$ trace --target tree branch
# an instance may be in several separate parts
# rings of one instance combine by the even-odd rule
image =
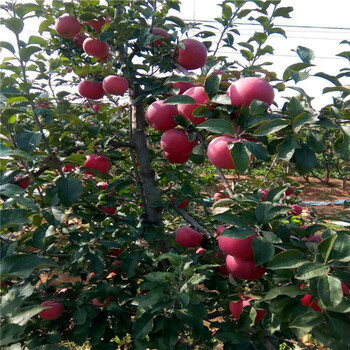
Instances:
[[[203,234],[209,238],[213,236],[202,226],[191,216],[183,209],[179,208],[175,208],[176,211],[189,223],[195,228],[202,232]]]

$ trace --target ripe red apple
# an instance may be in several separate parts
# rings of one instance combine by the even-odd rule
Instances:
[[[98,187],[104,190],[107,190],[108,186],[108,183],[106,182],[98,182],[97,185]]]
[[[70,39],[72,39],[81,32],[81,25],[79,21],[73,16],[66,14],[61,16],[60,16],[55,24],[55,29],[59,36],[63,38]]]
[[[110,271],[115,273],[116,274],[120,274],[121,267],[122,261],[120,260],[116,260],[110,265],[112,265],[110,269]]]
[[[164,38],[168,38],[169,36],[168,32],[165,29],[161,28],[153,27],[152,32],[155,35],[160,36]],[[159,47],[162,46],[162,39],[156,39],[158,40],[154,41],[154,45],[155,47]]]
[[[221,235],[228,227],[228,225],[221,225],[223,226],[218,226],[215,233],[214,232],[214,237],[217,237]]]
[[[157,130],[165,130],[177,127],[177,125],[173,117],[179,113],[176,106],[172,105],[164,104],[164,100],[159,100],[152,103],[149,107],[146,113],[146,120],[151,127]]]
[[[260,200],[264,202],[265,200],[266,202],[266,199],[269,193],[269,189],[263,189],[258,191],[258,192],[264,195],[260,198]]]
[[[79,34],[75,36],[73,40],[76,46],[76,47],[80,48],[84,47],[83,46],[84,41],[89,37],[84,34],[79,33]]]
[[[315,235],[308,237],[303,237],[302,240],[304,241],[313,242],[317,242],[319,243],[323,241],[322,237],[320,236],[322,235],[315,234]]]
[[[250,306],[250,300],[254,299],[249,297],[247,298],[242,298],[241,300],[229,303],[229,307],[230,311],[233,316],[237,321],[239,320],[244,308],[247,306]]]
[[[185,130],[181,129],[167,129],[163,134],[161,138],[161,146],[162,150],[168,153],[173,154],[190,154],[195,146],[198,144],[198,138],[191,142],[189,139],[189,134]]]
[[[93,81],[85,80],[83,80],[83,81],[79,83],[78,88],[80,95],[86,98],[93,99],[95,100],[103,98],[103,97],[105,93],[102,86],[102,83]]]
[[[255,323],[259,322],[260,321],[266,316],[267,312],[267,310],[263,310],[259,309],[261,310],[256,310],[257,314],[255,318]]]
[[[217,201],[224,198],[229,198],[229,196],[222,193],[215,193],[214,196],[213,195],[215,201]]]
[[[107,19],[103,19],[97,20],[98,19],[91,20],[84,22],[86,23],[92,27],[99,33],[101,33],[102,29],[103,26],[107,23],[111,22],[111,19],[109,18],[105,18]]]
[[[207,250],[202,247],[200,247],[196,250],[196,254],[204,254],[206,251]]]
[[[190,200],[188,199],[186,199],[180,203],[177,207],[181,209],[183,209],[187,207],[188,207],[188,206],[190,202]],[[172,198],[167,198],[170,200],[171,200],[172,205],[175,206],[175,200],[172,196]]]
[[[96,306],[103,307],[105,307],[109,305],[114,298],[113,296],[108,296],[103,302],[99,302],[101,301],[97,298],[95,298],[92,300],[92,304]]]
[[[103,155],[100,155],[92,154],[88,156],[87,155],[87,160],[85,162],[84,167],[86,168],[100,171],[102,173],[108,173],[112,166],[111,162],[109,158]],[[92,174],[95,175],[92,173],[87,171],[88,174]]]
[[[116,257],[118,257],[122,254],[123,250],[124,249],[118,248],[113,248],[109,253],[109,255]]]
[[[185,247],[194,247],[198,246],[202,243],[203,237],[203,233],[199,232],[195,230],[190,227],[181,227],[176,233],[176,241],[181,245]]]
[[[291,214],[295,216],[297,216],[301,214],[303,210],[303,209],[300,205],[294,204],[292,204],[291,207],[292,209]]]
[[[235,169],[235,167],[232,156],[231,151],[229,148],[229,143],[234,143],[241,142],[236,138],[228,135],[224,135],[216,138],[211,141],[208,146],[207,153],[210,162],[214,165],[219,168],[226,169]]]
[[[109,214],[114,215],[116,211],[116,208],[114,207],[109,207],[101,206],[101,209],[105,212]]]
[[[191,97],[196,101],[196,105],[187,105],[179,104],[178,106],[178,110],[181,115],[185,118],[190,121],[194,124],[200,124],[206,121],[206,118],[204,117],[197,116],[193,116],[193,111],[200,106],[205,106],[206,102],[209,101],[209,97],[205,91],[204,87],[200,86],[195,86],[197,87],[192,87],[183,93],[183,95]]]
[[[233,83],[228,89],[227,92],[228,95],[231,99],[232,104],[236,106],[241,106],[245,105],[249,106],[253,100],[259,100],[265,102],[269,106],[273,103],[274,99],[274,91],[271,85],[267,81],[260,78],[252,77],[242,78]]]
[[[344,295],[349,295],[350,293],[350,285],[343,281],[341,281],[341,287]]]
[[[54,320],[59,318],[63,314],[64,308],[63,304],[59,302],[51,300],[52,301],[48,300],[40,304],[41,306],[48,307],[47,309],[43,310],[39,313],[39,317],[46,320]]]
[[[219,236],[218,241],[219,247],[221,251],[229,255],[243,259],[250,260],[254,260],[254,253],[252,247],[253,238],[257,237],[257,234],[244,239],[232,238],[231,237]]]
[[[124,78],[114,75],[110,75],[106,77],[105,77],[102,84],[105,92],[108,93],[116,95],[124,95],[127,90],[128,90],[129,86],[129,85],[128,81]]]
[[[285,192],[286,197],[287,196],[291,196],[290,195],[294,194],[295,190],[295,187],[293,186],[289,186]]]
[[[230,274],[228,269],[226,265],[222,265],[220,266],[219,267],[219,273],[225,276],[229,276],[229,274]]]
[[[14,180],[18,186],[19,186],[24,190],[28,188],[32,181],[30,177],[27,175],[19,175],[15,177]]]
[[[178,88],[180,91],[179,90],[179,95],[184,95],[182,94],[188,90],[193,87],[195,87],[199,86],[194,83],[188,82],[183,82],[182,81],[178,82],[172,83],[172,87],[174,88]]]
[[[301,303],[305,306],[309,306],[310,307],[315,311],[319,312],[323,312],[323,309],[319,307],[318,303],[315,299],[314,301],[313,298],[311,294],[305,294],[305,296],[301,299]]]
[[[95,111],[99,111],[101,109],[101,105],[95,104],[94,103],[93,108]]]
[[[231,275],[235,278],[243,279],[248,280],[255,280],[260,278],[264,275],[266,271],[264,267],[260,266],[256,266],[254,260],[247,260],[235,257],[228,255],[226,258],[226,264],[229,271]]]
[[[191,153],[187,154],[187,153],[178,154],[180,153],[173,153],[165,152],[165,156],[167,160],[171,163],[177,164],[181,164],[185,163],[190,159]]]
[[[87,38],[83,43],[83,48],[84,52],[90,55],[98,58],[102,58],[108,55],[109,53],[109,47],[108,43],[104,42],[102,42],[98,39],[94,38]]]
[[[63,172],[73,172],[75,169],[75,165],[71,164],[66,164],[62,169]]]
[[[199,41],[194,39],[183,39],[180,43],[185,45],[184,49],[180,47],[178,48],[177,57],[177,62],[187,70],[192,70],[196,69],[201,68],[206,64],[207,58],[207,49],[205,45]]]

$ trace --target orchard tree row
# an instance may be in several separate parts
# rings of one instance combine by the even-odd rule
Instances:
[[[287,164],[297,174],[309,176],[317,166],[335,166],[344,179],[350,161],[349,87],[342,83],[350,74],[348,66],[335,76],[315,71],[312,50],[302,46],[296,47],[296,63],[286,68],[281,78],[273,71],[267,57],[275,51],[268,43],[271,36],[287,34],[275,24],[280,17],[289,18],[293,7],[281,7],[279,1],[225,0],[219,5],[223,12],[212,25],[182,21],[179,0],[106,1],[88,0],[66,2],[53,0],[51,6],[37,0],[32,3],[1,5],[1,22],[13,36],[0,44],[6,56],[1,65],[1,174],[0,178],[1,210],[1,346],[7,349],[66,349],[70,342],[81,346],[87,342],[92,349],[162,349],[291,349],[308,333],[317,343],[338,350],[346,349],[350,343],[345,335],[349,331],[350,241],[349,232],[330,229],[322,219],[302,216],[298,186],[285,176],[274,177],[274,167]],[[312,98],[297,84],[312,75],[328,80],[330,85],[323,93],[334,93],[333,103],[316,112],[312,106]],[[245,42],[241,41],[238,22],[243,20],[257,24],[257,31]],[[27,20],[39,18],[38,33],[23,41]],[[296,97],[286,97],[283,107],[273,101],[287,89],[296,91]],[[248,174],[250,181],[228,181],[226,174]],[[263,178],[253,178],[251,171],[257,168],[269,169]],[[220,53],[222,48],[237,54],[235,62]],[[338,54],[349,62],[349,50]],[[213,196],[210,188],[226,188]],[[347,212],[340,212],[338,218],[349,220]]]

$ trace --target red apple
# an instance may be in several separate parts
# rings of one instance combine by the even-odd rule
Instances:
[[[165,29],[161,28],[153,27],[152,32],[155,35],[160,36],[164,38],[168,38],[169,36],[168,32]],[[154,42],[154,46],[156,47],[158,47],[162,46],[162,39],[158,39]]]
[[[214,196],[213,195],[215,201],[217,201],[224,198],[229,198],[229,196],[227,195],[222,194],[224,193],[215,193]]]
[[[84,47],[83,46],[84,41],[89,37],[84,34],[80,34],[79,32],[79,34],[75,36],[73,40],[76,46],[76,47],[80,48]]]
[[[108,55],[109,53],[109,47],[108,43],[104,42],[102,42],[98,39],[94,38],[87,38],[83,43],[83,48],[84,52],[90,55],[98,58],[102,58]]]
[[[109,255],[116,257],[118,257],[122,254],[123,250],[124,249],[118,248],[113,248],[109,253]]]
[[[196,69],[201,68],[206,64],[207,58],[207,49],[205,45],[199,41],[194,39],[183,39],[180,43],[185,45],[185,48],[178,47],[177,58],[177,62],[187,70],[192,70]]]
[[[179,114],[178,110],[177,110],[176,106],[172,105],[164,104],[164,100],[159,100],[152,103],[149,107],[146,113],[146,120],[151,127],[157,130],[165,130],[177,127],[177,125],[174,120],[174,116]]]
[[[188,206],[190,202],[190,200],[188,199],[186,199],[180,203],[177,207],[181,209],[183,209],[187,207],[188,207]],[[175,206],[175,199],[173,198],[169,198],[169,200],[171,200],[172,205]]]
[[[62,313],[63,315],[64,308],[63,304],[59,302],[50,300],[52,301],[46,301],[40,304],[41,306],[48,307],[47,309],[43,310],[39,313],[39,317],[46,320],[55,320],[61,317]]]
[[[179,95],[184,95],[182,94],[188,90],[193,87],[197,87],[198,85],[194,83],[188,82],[184,82],[180,81],[178,82],[172,83],[172,87],[175,88],[179,89]]]
[[[110,303],[114,298],[113,296],[111,296],[107,297],[102,303],[98,298],[94,298],[92,301],[92,304],[96,306],[103,307],[105,307],[109,305]]]
[[[107,190],[108,186],[108,183],[106,182],[98,182],[97,185],[98,187],[104,189],[102,190]]]
[[[194,247],[198,246],[202,243],[203,237],[203,233],[199,232],[195,230],[190,227],[181,227],[176,233],[176,241],[181,245],[185,247]]]
[[[161,138],[161,146],[162,150],[168,153],[173,154],[190,154],[195,146],[198,144],[198,138],[191,142],[189,139],[189,134],[185,130],[181,129],[167,129],[163,134]]]
[[[191,97],[196,101],[196,105],[187,105],[179,104],[178,106],[178,110],[181,115],[188,120],[197,125],[202,123],[206,121],[206,118],[204,117],[197,116],[193,116],[193,111],[200,106],[205,106],[207,101],[209,101],[209,97],[205,91],[204,87],[200,86],[195,86],[197,87],[192,87],[183,93],[183,95]]]
[[[350,293],[350,285],[346,283],[343,281],[341,281],[341,287],[344,295],[349,295]]]
[[[289,186],[285,192],[286,197],[287,196],[291,196],[290,195],[294,194],[295,190],[295,187],[293,186]]]
[[[71,164],[66,164],[62,169],[63,172],[73,172],[75,169],[75,165]]]
[[[228,227],[228,225],[221,225],[223,226],[218,226],[215,233],[214,232],[214,237],[217,237],[221,235]]]
[[[101,206],[101,209],[105,212],[111,215],[114,215],[116,211],[116,208],[114,207],[109,207]]]
[[[173,153],[165,152],[165,156],[167,160],[171,163],[177,164],[181,164],[185,163],[190,159],[191,153],[187,154],[187,153],[178,154],[180,153]]]
[[[295,216],[297,216],[301,214],[303,210],[303,209],[300,205],[294,204],[292,204],[291,207],[292,209],[291,214]]]
[[[115,273],[116,274],[120,274],[121,266],[122,263],[121,260],[116,260],[110,265],[112,265],[110,269],[110,271]]]
[[[230,274],[228,269],[226,265],[221,265],[220,267],[219,265],[219,270],[220,274],[224,275],[225,276],[229,276],[229,274]]]
[[[196,254],[204,254],[206,251],[207,250],[202,247],[200,247],[196,250]]]
[[[92,154],[88,156],[87,155],[87,160],[85,162],[84,167],[86,168],[100,171],[102,173],[108,173],[112,166],[111,162],[109,158],[103,155],[100,155]],[[90,172],[86,173],[95,175],[94,174]]]
[[[105,77],[103,81],[103,88],[106,93],[108,93],[116,95],[124,95],[127,90],[128,90],[129,86],[129,85],[128,81],[124,78],[114,75],[110,75],[106,77]]]
[[[95,111],[99,111],[101,109],[101,105],[95,104],[94,103],[93,108]]]
[[[260,321],[266,316],[267,312],[267,310],[256,310],[257,314],[255,318],[255,323],[259,322]]]
[[[237,138],[227,135],[223,135],[225,136],[220,136],[214,139],[210,142],[208,146],[207,153],[209,160],[212,164],[219,168],[226,169],[235,169],[235,167],[232,156],[231,151],[229,148],[229,143],[234,143],[241,142]]]
[[[250,306],[250,300],[254,299],[252,298],[242,298],[241,300],[229,303],[229,307],[230,311],[233,316],[237,321],[239,320],[245,306]]]
[[[255,280],[260,278],[264,275],[266,271],[264,267],[260,266],[256,266],[254,260],[247,260],[235,257],[228,255],[226,258],[226,264],[229,271],[231,275],[235,278],[243,279],[248,280]]]
[[[102,29],[103,26],[107,23],[111,22],[111,19],[107,18],[106,19],[102,19],[98,20],[97,19],[91,20],[84,22],[86,23],[92,27],[99,33],[101,33]]]
[[[14,180],[18,186],[19,186],[23,189],[27,189],[31,183],[32,182],[31,178],[27,175],[19,175],[15,177]]]
[[[263,189],[261,190],[260,190],[257,192],[263,194],[263,196],[259,199],[264,202],[265,200],[266,202],[266,199],[269,193],[269,189]]]
[[[229,255],[243,259],[250,260],[254,260],[254,253],[252,247],[252,243],[254,238],[258,236],[255,233],[254,235],[244,239],[232,238],[231,237],[219,236],[218,241],[219,247],[221,251]]]
[[[80,95],[86,98],[93,99],[95,100],[103,98],[104,94],[105,94],[102,85],[102,83],[93,81],[85,80],[83,80],[83,81],[79,83],[78,88]]]
[[[73,39],[75,36],[79,34],[81,29],[81,25],[79,21],[73,16],[66,14],[61,16],[60,16],[55,24],[55,29],[59,36],[63,38],[69,39]]]
[[[319,243],[323,241],[322,237],[320,236],[322,235],[315,234],[315,235],[308,237],[303,237],[302,240],[304,241],[313,242],[317,242]]]
[[[318,303],[315,299],[314,301],[313,298],[311,294],[305,294],[305,296],[301,299],[301,303],[305,306],[309,306],[310,307],[315,311],[319,312],[323,312],[323,309],[319,307]]]
[[[236,106],[241,106],[245,105],[249,106],[253,100],[259,100],[265,102],[269,106],[273,103],[274,99],[274,91],[271,85],[267,81],[260,78],[252,77],[242,78],[233,83],[228,89],[227,93],[231,99],[232,104]]]

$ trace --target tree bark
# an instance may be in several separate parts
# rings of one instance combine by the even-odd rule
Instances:
[[[151,158],[147,143],[146,135],[144,131],[145,125],[145,116],[144,105],[142,101],[134,102],[141,93],[141,89],[138,84],[134,84],[133,89],[131,89],[131,106],[132,110],[131,117],[131,142],[135,149],[140,169],[140,174],[145,203],[146,215],[144,223],[146,232],[150,230],[156,230],[160,235],[164,235],[164,229],[162,211],[156,204],[161,202],[161,195],[156,183],[154,171],[151,164]],[[164,240],[159,242],[159,251],[166,252],[169,250],[168,243]]]

